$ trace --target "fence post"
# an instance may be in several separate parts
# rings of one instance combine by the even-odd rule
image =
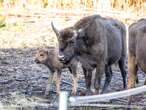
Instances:
[[[67,110],[68,98],[68,92],[64,91],[62,91],[59,96],[59,110]]]

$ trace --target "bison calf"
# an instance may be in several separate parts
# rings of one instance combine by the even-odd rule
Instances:
[[[72,93],[75,94],[76,94],[77,88],[77,76],[76,72],[77,68],[77,61],[73,60],[72,61],[69,65],[67,65],[60,63],[59,59],[58,61],[57,53],[55,49],[49,51],[43,50],[41,50],[37,51],[35,61],[37,63],[43,64],[45,65],[50,69],[51,73],[50,77],[49,78],[49,83],[51,80],[51,84],[53,80],[55,75],[57,74],[56,84],[57,88],[57,94],[59,94],[60,90],[61,72],[62,69],[67,67],[68,69],[69,67],[70,72],[73,73],[73,86]],[[47,92],[49,90],[49,86],[50,86],[49,84]]]

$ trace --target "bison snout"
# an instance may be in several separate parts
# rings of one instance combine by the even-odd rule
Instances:
[[[63,54],[59,54],[61,55],[58,55],[59,60],[61,61],[65,61],[65,56]]]
[[[41,62],[37,59],[33,60],[37,63],[39,63]]]

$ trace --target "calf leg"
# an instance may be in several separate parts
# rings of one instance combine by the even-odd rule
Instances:
[[[128,82],[128,89],[133,88],[135,85],[135,83],[137,75],[137,69],[136,60],[135,56],[133,56],[129,54],[128,61],[128,75],[129,73]],[[128,105],[130,105],[132,100],[132,96],[129,96],[128,99]]]
[[[57,95],[59,95],[60,91],[61,78],[61,72],[60,69],[57,73],[56,83],[56,87]]]
[[[127,75],[125,68],[125,59],[123,58],[121,58],[118,62],[121,73],[123,80],[123,87],[125,90],[126,86],[126,73]]]
[[[53,76],[53,74],[50,74],[48,81],[48,82],[45,92],[45,96],[49,95],[50,87],[54,80],[54,78],[56,74],[56,73],[55,71]]]
[[[77,91],[78,84],[77,75],[74,75],[73,78],[73,83],[72,94],[75,95],[76,95]]]
[[[112,75],[112,71],[111,66],[106,66],[105,69],[105,81],[104,85],[102,89],[102,92],[100,93],[104,93],[109,85],[109,84],[111,81]]]

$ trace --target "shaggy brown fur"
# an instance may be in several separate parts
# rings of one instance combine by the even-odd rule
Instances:
[[[59,95],[60,89],[61,73],[61,70],[64,68],[69,68],[70,72],[73,73],[74,77],[73,78],[73,87],[72,92],[75,96],[77,89],[77,73],[76,75],[77,67],[77,61],[73,60],[68,64],[70,65],[65,65],[61,63],[60,62],[58,59],[57,55],[57,51],[54,49],[52,50],[47,51],[45,50],[41,50],[37,51],[35,61],[36,63],[40,63],[46,65],[51,71],[51,75],[49,77],[49,84],[47,88],[48,90],[46,91],[49,91],[50,82],[51,84],[53,79],[54,79],[53,76],[57,74],[56,84],[57,88],[57,92]]]
[[[80,59],[85,59],[87,58],[83,56],[88,56],[88,59],[92,61],[96,62],[96,70],[94,85],[94,89],[95,87],[97,93],[98,93],[100,86],[100,82],[102,74],[105,72],[108,80],[105,85],[104,89],[106,88],[111,79],[111,65],[114,63],[118,62],[121,70],[121,73],[123,77],[124,87],[126,87],[126,72],[124,66],[125,66],[126,46],[125,39],[126,41],[126,32],[124,24],[116,20],[107,18],[104,18],[98,15],[91,15],[93,16],[88,16],[83,18],[77,22],[74,26],[64,29],[60,31],[57,31],[57,30],[52,23],[52,27],[57,36],[59,43],[59,53],[61,57],[59,57],[60,61],[64,63],[68,63],[73,58],[78,58],[79,56],[79,60],[84,66],[83,60]],[[86,83],[89,83],[92,76],[91,72],[89,73],[84,72],[85,76],[87,76],[86,79]],[[91,85],[86,84],[86,85],[91,86]],[[86,87],[89,88],[91,87]]]
[[[135,23],[133,23],[133,24],[129,26],[129,48],[128,65],[128,72],[129,76],[128,81],[128,87],[129,89],[135,87],[135,82],[137,78],[137,74],[138,68],[139,66],[143,72],[146,72],[146,19],[141,19]],[[128,102],[128,104],[131,104],[131,101],[132,97],[129,97]]]

